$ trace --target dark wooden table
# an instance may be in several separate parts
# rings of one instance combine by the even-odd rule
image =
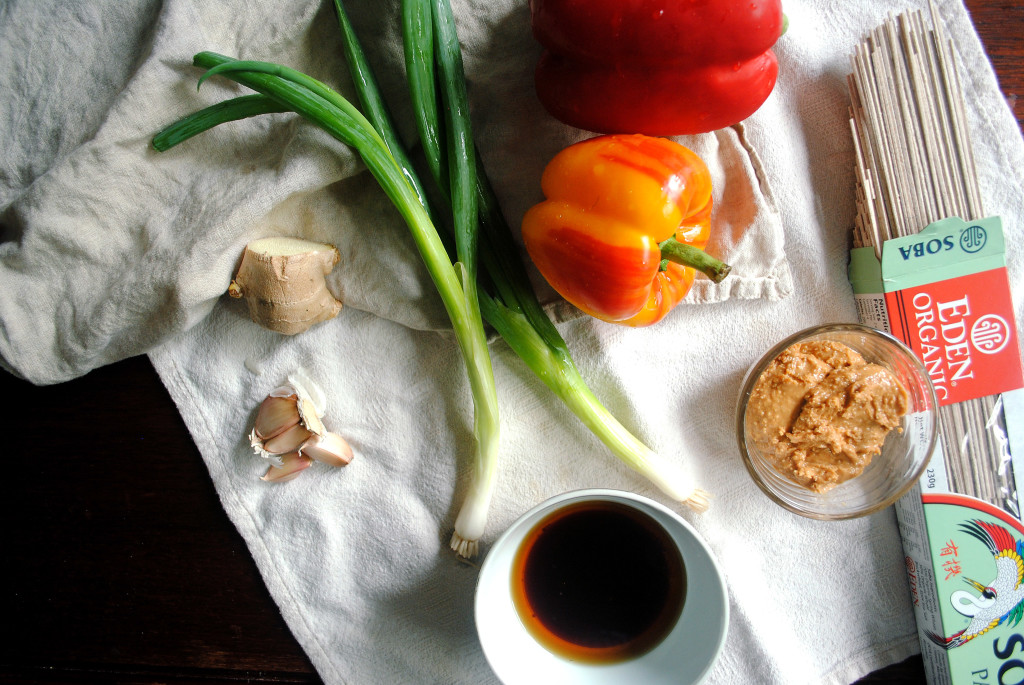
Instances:
[[[319,683],[319,678],[288,630],[260,578],[246,546],[225,515],[200,456],[174,406],[147,359],[139,357],[120,362],[59,386],[36,388],[0,372],[0,392],[10,407],[0,413],[5,431],[5,481],[0,506],[5,527],[0,574],[3,634],[0,643],[0,682],[30,685],[36,683]],[[1009,1],[967,0],[968,6],[1019,122],[1024,119],[1016,94],[1024,91],[1024,5]],[[871,675],[861,683],[924,683],[919,656]]]

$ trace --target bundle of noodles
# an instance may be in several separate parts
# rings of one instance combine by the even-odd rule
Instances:
[[[857,211],[853,235],[854,247],[873,247],[879,259],[884,241],[917,233],[934,221],[956,216],[968,222],[985,218],[967,126],[963,96],[951,41],[945,36],[935,6],[931,3],[929,27],[922,11],[908,12],[885,22],[863,40],[852,57],[853,73],[847,78],[851,96],[851,122],[857,162]],[[1011,467],[1001,395],[994,395],[940,407],[940,441],[951,490],[991,503],[1019,517],[1016,488]]]

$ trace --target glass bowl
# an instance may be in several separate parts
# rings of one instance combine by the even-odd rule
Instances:
[[[848,519],[868,515],[888,507],[908,491],[920,477],[930,460],[937,441],[938,405],[934,389],[925,368],[914,353],[900,341],[888,334],[860,324],[825,324],[803,330],[779,342],[750,367],[742,383],[736,413],[738,443],[745,466],[755,482],[768,497],[790,511],[813,519],[828,520]],[[816,492],[792,480],[775,468],[752,438],[748,423],[748,402],[755,384],[774,359],[791,345],[809,341],[832,341],[844,344],[861,354],[867,362],[879,364],[889,369],[902,383],[908,393],[908,407],[900,427],[889,432],[879,453],[873,457],[862,473],[824,492]]]

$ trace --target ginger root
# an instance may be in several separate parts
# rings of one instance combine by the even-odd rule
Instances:
[[[334,246],[295,238],[283,237],[270,237],[253,241],[247,245],[237,272],[228,289],[228,294],[234,298],[245,298],[250,316],[255,323],[288,336],[307,330],[312,325],[335,317],[343,306],[327,288],[325,277],[340,259],[340,254]]]

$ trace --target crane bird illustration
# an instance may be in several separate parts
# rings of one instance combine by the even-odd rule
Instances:
[[[1024,615],[1024,542],[1016,541],[1007,529],[996,524],[975,520],[961,525],[962,530],[982,542],[992,554],[996,568],[996,577],[986,585],[971,579],[964,578],[979,594],[966,591],[958,591],[951,594],[950,601],[955,611],[971,619],[965,628],[949,637],[929,633],[930,640],[947,650],[960,646],[1001,624],[1016,625]]]

